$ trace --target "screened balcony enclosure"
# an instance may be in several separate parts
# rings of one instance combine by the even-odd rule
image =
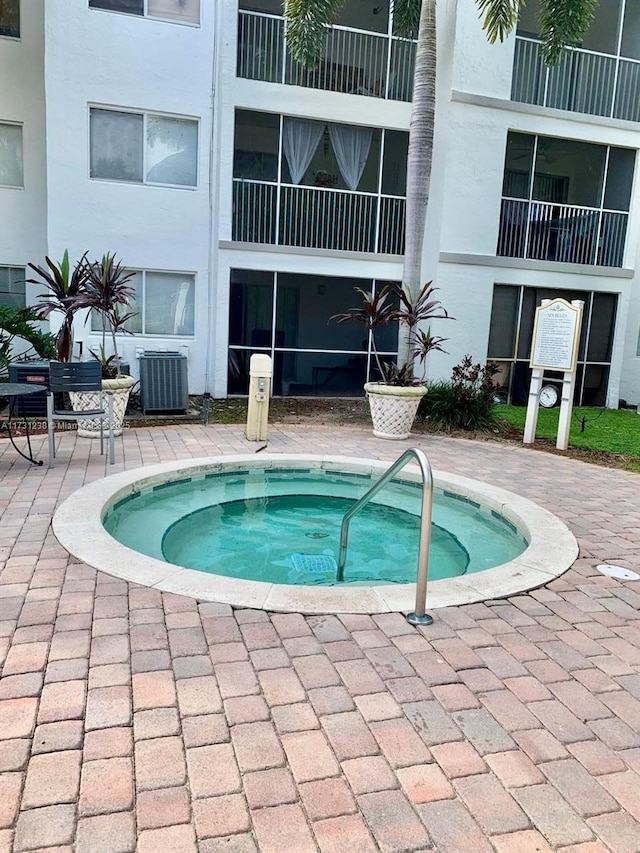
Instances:
[[[322,57],[316,69],[308,70],[291,58],[287,50],[282,5],[278,0],[241,0],[239,11],[237,73],[238,77],[401,101],[411,101],[415,59],[415,40],[397,37],[388,3],[383,0],[349,0],[340,8],[334,25],[326,28]]]
[[[507,139],[503,192],[497,254],[503,256],[602,266],[621,267],[623,262],[632,183],[635,165],[635,151],[575,141],[510,132]]]
[[[232,240],[244,242],[400,255],[404,250],[405,189],[408,134],[400,131],[297,119],[266,113],[237,110],[235,129]]]
[[[273,395],[280,396],[362,397],[364,382],[380,378],[372,352],[372,340],[363,324],[328,322],[332,316],[360,303],[360,297],[353,291],[356,286],[368,291],[383,287],[385,283],[369,280],[235,269],[231,271],[229,327],[228,394],[244,395],[248,393],[249,358],[256,351],[270,355],[273,361]],[[395,323],[377,330],[375,342],[382,361],[396,361],[398,329]]]
[[[559,109],[640,122],[640,3],[636,0],[599,0],[593,22],[580,45],[570,48],[555,66],[548,68],[542,60],[538,35],[539,0],[530,0],[521,12],[517,30],[511,100]]]

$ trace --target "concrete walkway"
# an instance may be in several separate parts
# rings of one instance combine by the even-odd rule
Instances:
[[[596,573],[595,563],[610,562],[640,571],[640,477],[515,447],[426,436],[415,438],[437,469],[480,479],[532,498],[564,519],[580,542],[580,558],[572,569],[546,587],[514,598],[434,611],[435,625],[418,631],[397,614],[369,617],[280,615],[204,603],[129,584],[70,561],[51,533],[50,520],[57,504],[84,483],[118,470],[164,461],[256,449],[242,438],[241,426],[181,427],[128,430],[113,468],[105,465],[94,443],[64,434],[55,470],[29,468],[5,440],[0,445],[0,853],[35,850],[62,853],[363,853],[437,850],[443,853],[606,853],[640,852],[640,582],[622,583]],[[379,441],[363,430],[303,426],[272,429],[269,451],[328,453],[393,460],[409,443]]]

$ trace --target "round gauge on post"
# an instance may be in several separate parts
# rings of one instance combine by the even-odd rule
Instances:
[[[539,402],[542,407],[547,408],[552,408],[557,405],[559,397],[558,389],[552,385],[544,385],[539,392]]]

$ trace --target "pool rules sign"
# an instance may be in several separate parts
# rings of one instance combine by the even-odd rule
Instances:
[[[559,298],[553,300],[545,299],[536,310],[530,364],[532,371],[523,443],[530,444],[534,442],[538,415],[540,395],[545,370],[551,370],[563,373],[562,391],[556,448],[563,450],[567,450],[576,376],[576,368],[584,302],[577,300],[570,303],[563,299]]]

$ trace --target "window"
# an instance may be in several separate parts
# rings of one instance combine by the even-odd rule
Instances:
[[[0,186],[11,187],[24,187],[23,176],[22,126],[15,124],[0,124]]]
[[[398,195],[404,195],[404,174],[402,163],[407,151],[408,133],[393,131],[383,133],[380,129],[319,121],[299,119],[254,111],[236,110],[234,146],[234,177],[249,180],[277,182],[279,165],[282,183],[288,184],[374,193],[379,191],[381,150],[384,158],[384,183]]]
[[[0,0],[0,36],[5,36],[13,38],[20,38],[20,0]]]
[[[25,269],[21,267],[12,267],[0,266],[0,306],[4,307],[17,308],[25,307],[26,303],[25,296]]]
[[[127,330],[133,334],[163,336],[192,336],[194,332],[194,299],[195,283],[194,276],[190,274],[138,271],[128,283],[135,291],[135,295],[128,310],[138,312],[126,324]],[[96,312],[91,318],[91,332],[102,332],[102,319]]]
[[[200,21],[200,0],[89,0],[89,7],[94,8],[159,19],[174,22],[199,25]]]
[[[377,128],[296,118],[248,110],[237,110],[235,118],[232,240],[240,241],[389,254],[403,254],[408,133]]]
[[[232,269],[230,282],[228,394],[247,394],[250,357],[255,351],[269,354],[273,361],[273,388],[275,396],[361,396],[364,382],[379,379],[373,350],[373,338],[364,327],[356,323],[327,323],[330,317],[340,312],[355,299],[354,288],[359,287],[367,291],[381,289],[388,282],[363,279],[239,269]],[[398,340],[398,326],[395,322],[375,331],[375,346],[383,362],[390,362],[396,359]]]
[[[509,132],[507,139],[503,185],[503,201],[497,255],[572,263],[622,267],[627,223],[635,165],[635,151],[579,141]]]
[[[195,187],[197,183],[198,122],[194,120],[147,114],[92,108],[90,112],[90,177],[95,178],[140,183]]]

